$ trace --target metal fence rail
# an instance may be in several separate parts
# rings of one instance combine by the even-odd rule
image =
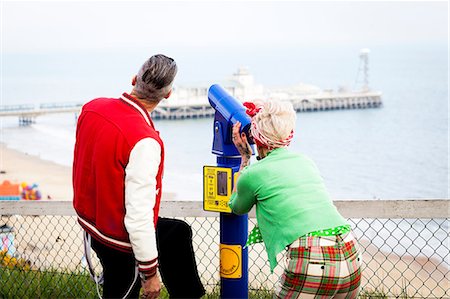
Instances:
[[[348,201],[334,201],[339,210],[350,222],[360,242],[363,252],[363,290],[392,297],[413,298],[450,298],[450,253],[449,246],[450,200],[395,200]],[[51,298],[86,297],[96,297],[95,288],[91,288],[81,296],[78,289],[86,288],[86,284],[93,285],[86,277],[85,261],[83,255],[81,233],[71,202],[37,201],[0,201],[0,226],[4,225],[0,231],[2,250],[0,256],[0,298],[46,297]],[[219,223],[218,214],[202,211],[201,202],[179,202],[162,202],[161,216],[183,219],[191,225],[194,233],[193,240],[199,272],[203,282],[209,290],[216,287],[220,281],[218,270],[219,264]],[[249,248],[249,279],[250,289],[273,289],[278,276],[283,271],[279,265],[273,274],[270,273],[265,250],[262,244],[257,244]],[[59,279],[64,287],[64,275],[70,275],[70,279],[80,283],[60,289],[46,286],[51,284],[47,280]],[[249,230],[257,222],[252,211],[250,217]],[[30,272],[33,276],[34,284],[29,282]]]

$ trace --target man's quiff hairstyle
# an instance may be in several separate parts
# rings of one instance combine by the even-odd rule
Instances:
[[[291,133],[295,128],[297,115],[291,102],[271,100],[257,103],[263,107],[254,117],[253,121],[257,123],[259,129],[264,136],[271,140],[283,140],[289,137]]]
[[[172,87],[172,84],[177,73],[177,66],[175,60],[160,53],[149,58],[142,66],[137,74],[136,83],[133,90],[137,97],[150,102],[157,103],[169,93]]]

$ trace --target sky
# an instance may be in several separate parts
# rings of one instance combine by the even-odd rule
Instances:
[[[130,78],[145,59],[158,52],[175,58],[179,67],[176,84],[180,86],[204,86],[227,78],[241,66],[248,67],[256,82],[268,87],[293,85],[302,82],[326,88],[335,88],[339,85],[353,86],[356,75],[360,48],[370,48],[371,73],[376,80],[376,67],[381,67],[380,56],[408,59],[411,49],[426,56],[443,56],[448,50],[449,1],[219,1],[215,0],[199,1],[36,1],[0,0],[0,101],[4,103],[46,102],[59,100],[62,91],[67,101],[88,98],[99,94],[112,94],[129,87]]]
[[[62,51],[151,48],[166,50],[183,48],[187,49],[235,47],[294,47],[316,45],[366,44],[377,45],[389,44],[448,43],[448,1],[415,1],[411,2],[403,1],[261,1],[61,1],[5,1],[1,0],[1,53],[54,52]]]

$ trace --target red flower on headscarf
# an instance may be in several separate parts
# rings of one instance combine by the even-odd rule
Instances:
[[[256,107],[256,105],[254,103],[250,102],[244,102],[243,105],[247,108],[246,113],[248,115],[251,117],[255,116],[261,109],[261,107]]]

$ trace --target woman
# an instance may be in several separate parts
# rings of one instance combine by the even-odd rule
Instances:
[[[229,203],[235,214],[246,214],[256,204],[256,216],[261,236],[256,238],[251,234],[249,242],[262,238],[266,248],[272,273],[277,263],[277,255],[282,252],[286,252],[285,269],[275,293],[275,298],[356,298],[359,291],[361,272],[358,246],[348,223],[338,212],[328,194],[318,170],[313,162],[304,155],[291,152],[287,149],[292,139],[296,120],[296,114],[291,103],[272,101],[257,104],[251,103],[243,103],[247,108],[247,113],[251,118],[251,135],[256,144],[258,155],[256,164],[249,165],[252,150],[244,133],[240,134],[241,123],[237,123],[233,128],[232,135],[233,141],[242,156],[242,161],[236,186]]]

